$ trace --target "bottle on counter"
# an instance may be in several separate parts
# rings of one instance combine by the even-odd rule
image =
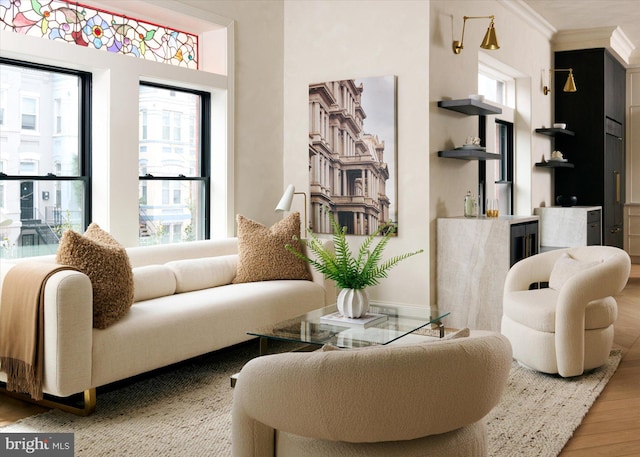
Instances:
[[[465,196],[464,201],[464,217],[477,217],[477,201],[475,197],[471,193],[469,189]]]

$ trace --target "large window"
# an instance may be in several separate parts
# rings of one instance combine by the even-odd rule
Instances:
[[[513,108],[515,104],[515,79],[504,72],[504,68],[497,68],[481,62],[479,66],[478,77],[478,93],[484,95],[486,100],[502,108],[502,114],[486,119],[481,117],[479,133],[482,138],[483,144],[492,151],[500,154],[501,159],[489,162],[481,161],[478,166],[479,178],[480,211],[484,213],[484,206],[487,198],[497,198],[500,203],[499,214],[513,214],[514,190],[514,123]]]
[[[141,245],[177,242],[208,238],[209,201],[210,97],[207,93],[141,82],[139,93],[139,103],[140,117],[143,127],[140,131],[139,148],[139,236]],[[189,135],[182,135],[183,128],[189,129]]]
[[[3,140],[0,156],[0,184],[2,203],[0,222],[1,257],[22,257],[55,253],[62,233],[69,228],[82,232],[90,219],[90,95],[91,77],[89,73],[4,59],[0,59],[0,80],[3,84],[4,110],[0,133]]]

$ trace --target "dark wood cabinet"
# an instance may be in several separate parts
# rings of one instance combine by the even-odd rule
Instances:
[[[587,214],[587,226],[586,241],[588,246],[601,244],[601,210],[590,210]]]
[[[539,227],[538,221],[532,221],[523,223],[513,224],[510,227],[510,266],[513,266],[518,261],[530,256],[538,253],[538,225]]]
[[[623,123],[625,115],[625,98],[626,70],[610,53],[606,52],[604,57],[605,73],[605,85],[604,89],[605,113],[606,117],[617,121]],[[609,85],[607,79],[608,77],[613,83]]]
[[[571,169],[556,169],[554,176],[554,195],[577,196],[578,205],[602,206],[602,240],[605,245],[623,247],[623,222],[625,165],[624,160],[624,142],[626,69],[605,48],[555,52],[555,68],[573,68],[577,89],[575,93],[562,92],[565,78],[558,76],[554,81],[555,121],[567,123],[567,128],[576,133],[574,137],[556,136],[556,146],[575,167]]]

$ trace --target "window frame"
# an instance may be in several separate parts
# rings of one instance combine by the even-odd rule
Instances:
[[[91,72],[20,60],[3,57],[0,57],[0,64],[41,71],[45,71],[69,75],[77,77],[79,81],[78,126],[78,175],[57,176],[54,172],[55,170],[45,171],[39,165],[36,174],[23,174],[12,175],[0,171],[0,179],[4,181],[25,181],[40,182],[51,181],[59,183],[65,181],[81,182],[84,190],[83,201],[83,218],[81,225],[85,231],[88,227],[89,223],[92,219],[92,175],[91,171],[92,153],[92,80],[93,76]],[[21,128],[21,134],[32,135],[38,131],[39,113],[36,112],[36,130],[25,130]],[[22,126],[22,105],[20,111],[20,123]],[[47,174],[37,174],[41,171]],[[26,95],[20,94],[21,99]]]
[[[514,214],[514,202],[515,198],[514,187],[514,166],[515,155],[514,151],[515,147],[514,140],[514,123],[501,119],[495,119],[496,137],[499,137],[504,146],[499,147],[499,153],[501,154],[499,180],[495,182],[510,183],[509,193],[510,195],[510,201],[509,214]]]
[[[199,97],[200,103],[200,129],[199,143],[200,147],[198,176],[186,176],[182,175],[168,176],[154,176],[148,173],[139,176],[139,183],[144,185],[147,181],[179,181],[192,182],[197,181],[203,183],[203,200],[202,206],[204,214],[202,239],[210,239],[211,229],[210,225],[211,211],[211,147],[212,143],[211,132],[211,102],[212,97],[210,92],[172,85],[141,80],[139,86],[153,87],[166,90],[190,93]],[[174,140],[171,134],[173,130],[173,112],[163,110],[162,133],[163,141],[173,142]],[[164,135],[165,126],[164,121],[165,112],[170,113],[169,138],[165,140]],[[169,201],[172,201],[172,183],[169,183]],[[170,243],[177,243],[171,239]]]

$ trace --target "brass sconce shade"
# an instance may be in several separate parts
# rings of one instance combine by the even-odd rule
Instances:
[[[577,90],[575,82],[572,67],[567,69],[550,69],[550,82],[553,72],[562,71],[568,71],[569,73],[567,79],[563,88],[563,92],[577,92]],[[550,86],[543,86],[543,91],[544,95],[548,95],[551,91]]]
[[[496,17],[492,15],[490,16],[484,16],[472,17],[464,16],[463,28],[462,33],[462,37],[460,41],[453,41],[453,50],[454,54],[460,54],[464,46],[463,45],[464,35],[466,24],[467,19],[484,19],[488,18],[492,20],[491,21],[488,28],[480,47],[484,49],[491,50],[496,50],[500,48],[497,38],[496,33],[494,26],[494,17]]]

